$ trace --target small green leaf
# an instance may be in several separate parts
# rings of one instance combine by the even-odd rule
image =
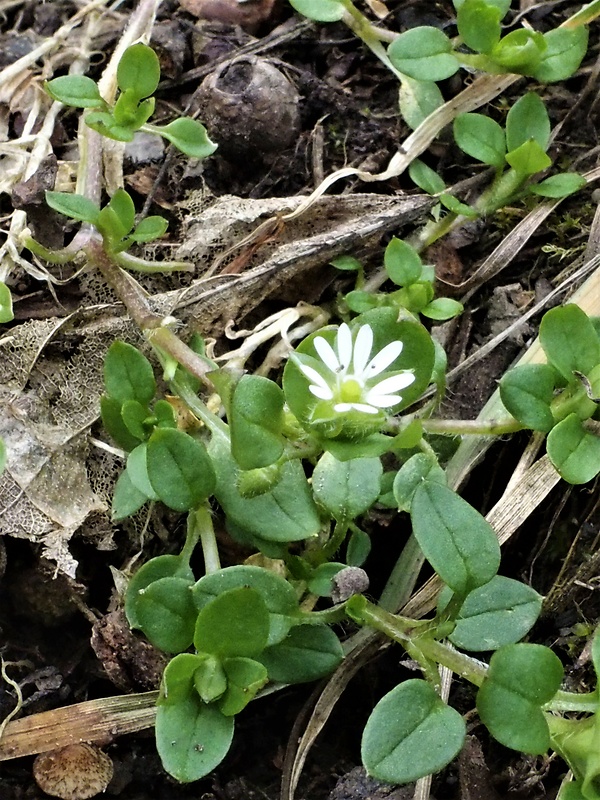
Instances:
[[[168,401],[160,399],[154,405],[153,413],[156,419],[156,423],[157,427],[163,427],[176,428],[177,426],[174,408]]]
[[[12,296],[10,290],[5,283],[0,281],[0,325],[11,321],[14,317],[12,302]]]
[[[546,432],[551,430],[554,424],[554,419],[550,405],[554,396],[554,390],[558,377],[556,370],[548,364],[528,364],[509,370],[502,378],[500,382],[500,395],[502,402],[511,415],[524,426],[531,429]]]
[[[450,211],[455,214],[464,216],[471,219],[475,219],[480,216],[480,212],[474,207],[461,202],[458,198],[453,195],[446,193],[439,196],[439,200],[440,204]]]
[[[417,453],[407,460],[396,474],[393,483],[393,495],[399,510],[409,512],[414,494],[423,481],[427,480],[446,485],[445,472],[433,458],[422,453]]]
[[[121,417],[123,422],[129,433],[139,441],[144,441],[150,432],[144,424],[148,418],[149,414],[148,407],[143,405],[135,400],[126,400],[121,407]]]
[[[60,77],[44,83],[44,88],[51,98],[64,104],[70,106],[82,108],[103,108],[107,106],[101,96],[97,85],[93,80],[85,76],[69,75]]]
[[[440,770],[456,756],[462,747],[465,736],[465,724],[460,714],[442,701],[431,686],[423,680],[412,679],[401,683],[379,701],[369,719],[363,733],[361,749],[363,763],[369,775],[388,783],[405,784]]]
[[[438,194],[446,190],[446,185],[443,179],[432,169],[419,159],[414,159],[409,166],[409,175],[412,181],[420,188],[429,194]]]
[[[589,33],[587,27],[582,26],[572,29],[558,27],[543,34],[546,47],[539,63],[531,73],[532,77],[544,83],[550,83],[565,80],[577,71],[587,51]]]
[[[539,617],[543,598],[530,587],[523,583],[506,577],[496,575],[486,584],[477,588],[467,595],[456,620],[456,626],[449,639],[457,647],[467,650],[477,651],[496,650],[504,645],[516,643],[526,635]],[[451,590],[445,589],[440,596],[439,609],[443,610],[452,594]]]
[[[426,317],[438,321],[444,321],[458,316],[463,310],[463,305],[458,301],[448,298],[436,298],[429,303],[421,310],[421,314]]]
[[[213,154],[217,148],[217,144],[213,143],[208,136],[206,129],[200,122],[187,118],[179,118],[165,126],[151,126],[151,131],[160,135],[172,143],[183,153],[194,158],[203,159]]]
[[[380,493],[381,479],[383,469],[379,458],[359,458],[341,462],[335,459],[331,454],[326,452],[320,459],[313,473],[313,490],[316,501],[335,519],[349,521],[366,512],[376,501]]]
[[[405,76],[401,83],[399,93],[399,106],[401,115],[409,127],[414,130],[432,113],[444,103],[442,94],[436,83],[432,81],[418,80]]]
[[[190,690],[188,694],[175,703],[164,704],[160,699],[158,704],[155,728],[157,749],[165,770],[177,780],[184,783],[196,781],[212,772],[224,758],[230,747],[234,731],[234,717],[225,717],[214,704],[204,704],[195,691]]]
[[[100,212],[99,208],[90,200],[82,195],[62,192],[46,191],[45,196],[47,204],[56,211],[70,218],[95,225],[98,219]]]
[[[551,160],[541,147],[538,142],[533,139],[530,139],[506,155],[506,161],[516,172],[525,177],[529,176],[546,169],[552,164]]]
[[[265,569],[254,566],[241,565],[223,569],[218,572],[206,575],[197,582],[192,592],[197,609],[201,611],[223,593],[236,588],[250,587],[260,594],[269,613],[269,632],[268,645],[274,645],[286,637],[291,625],[291,617],[298,614],[298,601],[293,587],[283,578]]]
[[[115,443],[127,451],[131,451],[140,444],[140,439],[132,435],[124,423],[121,414],[122,402],[114,398],[103,395],[100,399],[100,406],[102,423],[109,434]]]
[[[593,479],[600,471],[600,437],[586,430],[576,413],[572,413],[556,425],[550,432],[547,439],[547,450],[550,459],[563,479],[572,484],[576,485],[586,483]]]
[[[127,459],[127,471],[130,481],[137,490],[143,494],[145,494],[148,499],[159,500],[160,498],[150,482],[148,474],[147,459],[147,443],[142,443],[132,450]]]
[[[563,675],[563,669],[560,661],[548,648],[538,645],[521,643],[508,645],[500,649],[492,656],[487,676],[477,695],[477,706],[481,719],[494,737],[503,745],[533,755],[540,755],[546,752],[551,745],[548,724],[541,707],[552,699],[560,687]]]
[[[547,46],[542,34],[525,28],[521,28],[506,35],[493,49],[490,56],[496,63],[507,71],[523,74],[531,74],[536,70],[540,63]]]
[[[400,239],[393,237],[385,249],[384,260],[385,269],[389,277],[396,285],[403,286],[412,284],[420,278],[422,270],[422,261],[416,250],[412,246]]]
[[[454,122],[453,129],[455,141],[459,148],[469,155],[477,160],[501,170],[505,164],[506,147],[504,131],[501,126],[489,117],[474,113],[465,113],[457,116]]]
[[[318,22],[335,22],[339,20],[344,16],[345,10],[343,3],[336,0],[290,0],[290,3],[294,9],[304,16]]]
[[[552,176],[536,184],[529,187],[530,192],[539,196],[551,198],[563,198],[575,193],[588,184],[584,177],[577,173],[567,172]]]
[[[332,580],[338,573],[346,568],[347,564],[332,562],[327,562],[314,569],[307,582],[307,588],[313,594],[323,597],[331,597],[333,587]]]
[[[333,259],[329,263],[337,269],[343,271],[358,271],[362,269],[362,265],[360,261],[354,257],[349,255],[344,255]]]
[[[168,222],[164,217],[155,215],[147,217],[140,221],[133,232],[128,237],[135,242],[142,243],[152,241],[163,236],[168,227]]]
[[[506,134],[507,148],[509,152],[515,150],[530,139],[534,139],[545,152],[548,147],[551,130],[550,120],[544,104],[540,97],[535,92],[528,92],[520,98],[509,110],[506,121]]]
[[[156,391],[156,384],[151,364],[134,346],[117,340],[110,347],[105,358],[104,369],[104,382],[108,395],[122,403],[128,400],[136,400],[146,406],[152,399]]]
[[[133,227],[135,219],[135,207],[131,197],[124,189],[117,189],[109,201],[109,205],[116,214],[123,228],[124,234],[129,233]]]
[[[125,598],[125,611],[129,624],[134,628],[142,628],[136,612],[136,604],[140,595],[150,584],[163,578],[176,577],[184,579],[192,584],[194,577],[189,565],[181,556],[169,555],[162,555],[149,560],[139,569],[135,572],[129,582]]]
[[[147,495],[135,487],[131,481],[130,475],[126,469],[121,474],[116,482],[113,494],[111,506],[111,520],[115,522],[119,521],[137,512],[148,500]]]
[[[500,549],[496,535],[484,517],[452,490],[440,484],[427,481],[421,484],[414,493],[411,508],[413,532],[425,556],[441,579],[461,596],[491,580],[497,572],[500,561]]]
[[[109,112],[98,112],[94,111],[87,114],[84,119],[85,123],[91,128],[106,137],[118,141],[129,142],[133,140],[135,129],[127,126],[119,125],[114,118]]]
[[[495,7],[499,10],[501,20],[506,15],[509,9],[511,4],[511,0],[486,0],[487,5]],[[453,0],[453,4],[457,12],[461,10],[462,6],[468,1],[466,0]]]
[[[202,654],[202,662],[195,670],[193,677],[194,683],[196,690],[204,702],[209,703],[223,696],[227,688],[227,677],[220,660],[215,656],[210,656],[206,654]]]
[[[158,58],[153,50],[143,43],[137,43],[127,48],[120,60],[117,69],[117,82],[122,93],[130,89],[139,99],[151,96],[157,89],[160,78],[160,66]]]
[[[500,39],[501,33],[500,21],[502,14],[500,9],[483,0],[465,0],[460,6],[457,15],[457,25],[459,34],[467,46],[478,53],[490,53]]]
[[[349,309],[357,313],[362,313],[366,311],[377,307],[379,303],[378,298],[372,294],[372,293],[360,290],[354,290],[345,295],[344,299]]]
[[[282,391],[273,381],[258,375],[243,375],[234,390],[229,411],[229,417],[232,455],[242,469],[247,470],[268,466],[276,461],[283,453],[284,441],[281,434],[284,422],[283,408],[284,404],[284,396]]]
[[[574,304],[568,304],[564,306],[552,309],[545,314],[540,324],[540,343],[549,361],[568,382],[572,380],[574,372],[579,372],[587,376],[600,361],[600,339],[590,319],[580,307]]]
[[[168,653],[179,653],[188,649],[193,642],[197,613],[192,597],[191,584],[189,580],[179,577],[165,577],[150,583],[147,587],[138,591],[135,603],[135,619],[150,642],[160,649]]]
[[[165,505],[177,511],[186,511],[196,508],[213,493],[216,481],[213,465],[204,445],[184,432],[173,428],[156,428],[148,442],[147,459],[148,475],[151,485]]]
[[[401,72],[416,80],[433,81],[443,80],[452,76],[459,69],[459,62],[452,52],[452,43],[442,31],[430,26],[421,26],[406,31],[398,36],[388,48],[388,55],[394,66]]]
[[[233,657],[223,660],[223,666],[227,679],[227,688],[225,693],[218,703],[221,713],[227,716],[232,716],[241,712],[256,695],[259,690],[269,681],[267,671],[263,664],[253,659],[244,657]]]
[[[200,611],[197,618],[194,637],[194,644],[197,650],[224,658],[235,656],[251,657],[260,653],[267,645],[270,623],[269,612],[260,593],[251,587],[243,586],[225,591],[206,604]]]
[[[371,549],[371,539],[369,535],[360,529],[355,529],[352,533],[348,541],[346,551],[346,561],[348,566],[354,566],[358,567],[362,566],[369,556]],[[381,498],[378,500],[381,502]]]
[[[265,649],[257,659],[267,668],[269,680],[289,684],[314,681],[331,674],[343,660],[343,650],[338,638],[330,628],[324,625],[301,625],[293,627],[285,639],[280,643]]]

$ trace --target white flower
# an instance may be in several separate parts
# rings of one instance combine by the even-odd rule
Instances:
[[[361,326],[353,343],[352,331],[345,322],[339,327],[333,347],[321,335],[315,338],[313,344],[326,370],[319,371],[295,358],[295,363],[310,382],[309,391],[321,400],[334,402],[333,411],[343,414],[352,410],[368,414],[378,414],[380,410],[398,404],[402,398],[397,393],[414,382],[415,377],[412,371],[404,370],[374,382],[373,380],[388,368],[400,354],[403,348],[402,341],[392,341],[370,359],[373,342],[373,331],[368,324]]]

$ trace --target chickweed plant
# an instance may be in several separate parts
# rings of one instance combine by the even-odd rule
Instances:
[[[236,717],[268,683],[291,684],[327,677],[344,660],[340,621],[370,628],[400,644],[421,669],[424,677],[402,681],[376,705],[362,736],[362,758],[371,776],[402,784],[441,770],[458,754],[466,737],[463,716],[440,698],[440,665],[475,685],[477,712],[492,736],[505,746],[530,754],[558,751],[575,775],[561,795],[563,800],[600,799],[598,690],[585,695],[562,691],[563,665],[548,647],[522,642],[540,614],[542,598],[529,586],[500,574],[500,548],[495,531],[480,513],[448,486],[439,434],[459,438],[467,429],[461,420],[436,420],[437,400],[422,400],[432,385],[443,392],[445,356],[422,321],[446,320],[461,312],[460,303],[434,295],[434,272],[418,255],[430,232],[415,244],[392,238],[383,261],[393,291],[369,292],[359,262],[351,255],[335,261],[336,268],[357,272],[356,287],[338,300],[339,322],[312,332],[289,355],[279,380],[227,369],[210,358],[201,336],[183,344],[175,334],[177,320],[134,317],[148,337],[170,393],[161,397],[152,363],[133,345],[114,341],[105,358],[101,420],[125,461],[112,498],[112,519],[119,522],[154,501],[186,516],[187,534],[180,552],[150,559],[131,577],[124,602],[128,622],[171,657],[162,679],[156,722],[156,744],[166,770],[183,783],[201,778],[221,763],[231,745]],[[345,20],[393,70],[433,98],[436,84],[463,66],[495,72],[518,72],[544,82],[571,76],[586,52],[587,32],[581,24],[598,12],[596,1],[569,26],[543,34],[524,29],[501,35],[501,21],[510,6],[507,1],[456,0],[458,38],[451,42],[440,30],[426,27],[392,36],[371,24],[349,0],[292,0],[295,8],[316,21]],[[530,429],[546,436],[548,456],[566,482],[582,485],[600,474],[600,324],[573,304],[548,311],[541,322],[540,339],[547,363],[509,369],[500,384],[505,420],[468,426],[469,433],[500,435]],[[480,114],[458,116],[453,130],[458,147],[496,171],[492,184],[473,209],[446,197],[442,179],[419,162],[412,167],[415,183],[438,196],[452,215],[487,213],[529,192],[557,198],[580,188],[582,179],[567,172],[536,184],[531,178],[548,167],[549,118],[538,95],[527,93],[509,112],[505,128]],[[163,136],[189,155],[203,159],[215,150],[200,123],[181,119],[161,128],[149,123],[159,78],[157,58],[145,44],[128,48],[118,69],[119,98],[110,107],[88,77],[60,77],[46,84],[52,98],[88,110],[84,121],[104,136],[128,142],[138,129]],[[160,216],[136,222],[132,199],[121,189],[101,208],[84,196],[48,192],[48,205],[85,225],[87,259],[110,276],[124,269],[161,270],[187,267],[181,264],[152,264],[127,253],[129,246],[161,237],[167,224]],[[364,519],[381,507],[408,514],[413,532],[379,603],[368,597],[365,567],[371,546]],[[443,584],[435,613],[426,620],[398,615],[407,576],[423,554]],[[247,563],[222,568],[213,523],[216,506],[221,510],[230,536],[256,554]],[[50,261],[74,260],[74,247],[53,253],[26,236],[23,244]],[[202,550],[205,573],[198,578],[190,566],[197,546]],[[600,637],[592,647],[593,666],[600,674]],[[492,654],[487,662],[473,657],[472,652]]]

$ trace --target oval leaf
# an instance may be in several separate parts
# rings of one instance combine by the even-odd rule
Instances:
[[[501,170],[505,164],[506,147],[504,131],[500,125],[490,118],[480,114],[472,113],[464,113],[456,117],[453,127],[454,136],[456,143],[460,149],[477,160]]]
[[[5,283],[0,281],[0,325],[11,321],[14,317],[12,301],[12,296],[9,288]]]
[[[288,684],[315,681],[332,673],[343,660],[343,650],[338,638],[330,628],[324,625],[302,625],[293,627],[289,634],[279,644],[266,648],[257,659],[267,668],[270,680]]]
[[[101,96],[97,85],[93,80],[85,76],[69,75],[56,78],[45,83],[44,87],[48,94],[55,100],[70,106],[84,108],[105,107],[105,103]]]
[[[169,507],[177,511],[186,511],[197,507],[213,493],[216,483],[215,472],[210,458],[204,445],[187,434],[174,428],[159,428],[154,431],[147,444],[147,464],[149,481],[160,499]]]
[[[389,783],[402,784],[411,782],[442,769],[456,756],[462,747],[465,735],[465,724],[460,714],[442,701],[431,686],[425,680],[407,680],[395,688],[381,699],[371,714],[363,733],[361,749],[363,763],[369,775]]]
[[[150,642],[160,649],[168,653],[180,653],[188,649],[193,641],[197,612],[192,597],[190,581],[180,577],[165,577],[153,582],[138,592],[135,604],[135,619]]]
[[[376,502],[381,490],[382,465],[378,458],[357,458],[342,462],[335,459],[333,455],[326,452],[319,461],[313,473],[313,490],[316,501],[333,517],[338,520],[351,520],[364,513]]]
[[[213,154],[217,150],[217,145],[211,141],[205,128],[199,121],[188,118],[178,118],[165,127],[149,126],[152,131],[164,137],[182,152],[187,155],[194,158],[203,159]]]
[[[586,430],[578,416],[574,412],[557,424],[550,432],[547,439],[547,449],[550,459],[563,479],[574,485],[586,483],[594,478],[600,471],[600,437]]]
[[[243,586],[223,592],[202,608],[197,618],[194,637],[194,644],[197,650],[224,658],[233,656],[250,657],[259,654],[267,644],[270,624],[269,613],[261,594],[249,586]]]
[[[438,29],[430,26],[420,26],[400,34],[388,48],[388,55],[394,66],[401,72],[414,79],[428,81],[439,81],[450,77],[459,69],[459,63],[457,59],[452,53],[452,44],[446,35]]]
[[[160,66],[158,57],[152,49],[143,43],[137,43],[127,48],[120,60],[117,69],[117,81],[119,88],[122,92],[129,90],[139,99],[148,97],[155,92],[160,80]]]
[[[500,561],[500,547],[493,529],[480,513],[450,489],[437,483],[426,481],[417,488],[412,500],[411,515],[414,535],[425,556],[443,581],[459,594],[463,595],[491,580],[497,572]]]
[[[70,218],[95,225],[99,218],[100,210],[92,201],[82,195],[62,192],[46,191],[45,196],[47,204],[56,211]]]
[[[110,347],[107,353],[104,364],[104,382],[108,395],[122,403],[128,400],[136,400],[143,405],[147,405],[154,396],[156,389],[156,384],[151,364],[134,346],[117,340]]]
[[[284,404],[284,396],[282,390],[272,381],[258,375],[244,375],[234,389],[229,415],[232,454],[241,468],[247,470],[269,466],[283,454],[284,442],[281,432],[284,422],[283,408]]]
[[[304,16],[315,21],[322,22],[334,22],[340,20],[344,16],[345,10],[344,4],[335,0],[290,0],[290,3],[294,9]]]
[[[502,378],[500,382],[500,395],[502,402],[511,415],[526,427],[534,430],[547,432],[554,426],[554,419],[550,405],[554,396],[554,388],[558,376],[553,368],[546,364],[530,364],[520,366],[508,371]]]
[[[567,381],[573,380],[573,372],[577,371],[587,375],[600,361],[600,339],[590,319],[580,307],[574,304],[568,304],[561,307],[552,309],[545,314],[540,324],[540,343],[549,361]]]

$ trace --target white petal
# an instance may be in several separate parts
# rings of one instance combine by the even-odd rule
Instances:
[[[386,408],[395,405],[401,401],[402,397],[399,395],[376,395],[369,393],[367,398],[369,401],[371,403],[378,408]]]
[[[352,335],[350,329],[346,323],[342,323],[339,328],[336,339],[336,347],[339,358],[339,362],[344,372],[346,372],[350,364],[352,356]]]
[[[336,374],[340,372],[341,365],[336,354],[330,344],[321,336],[315,338],[313,342],[315,349],[323,362],[332,372]]]
[[[324,387],[311,384],[309,387],[309,391],[315,396],[320,399],[325,400],[333,400],[333,392],[328,386]]]
[[[352,404],[348,403],[339,403],[333,406],[334,410],[337,413],[344,413],[350,411],[352,408]]]
[[[384,347],[381,351],[376,354],[367,366],[365,370],[365,377],[369,378],[378,374],[385,370],[400,354],[403,348],[403,343],[400,341],[393,341]]]
[[[350,405],[352,405],[352,409],[364,413],[375,414],[379,413],[377,408],[375,408],[371,405],[360,403],[354,403]]]
[[[397,375],[394,375],[381,381],[370,388],[367,397],[372,394],[379,395],[383,395],[403,389],[410,385],[415,381],[415,377],[413,373],[408,370]]]
[[[373,333],[370,325],[366,324],[359,329],[355,342],[354,347],[353,369],[356,376],[361,376],[369,359],[373,343]]]
[[[329,385],[319,372],[312,367],[296,361],[298,367],[305,376],[312,382],[323,389],[326,389],[331,392]]]

